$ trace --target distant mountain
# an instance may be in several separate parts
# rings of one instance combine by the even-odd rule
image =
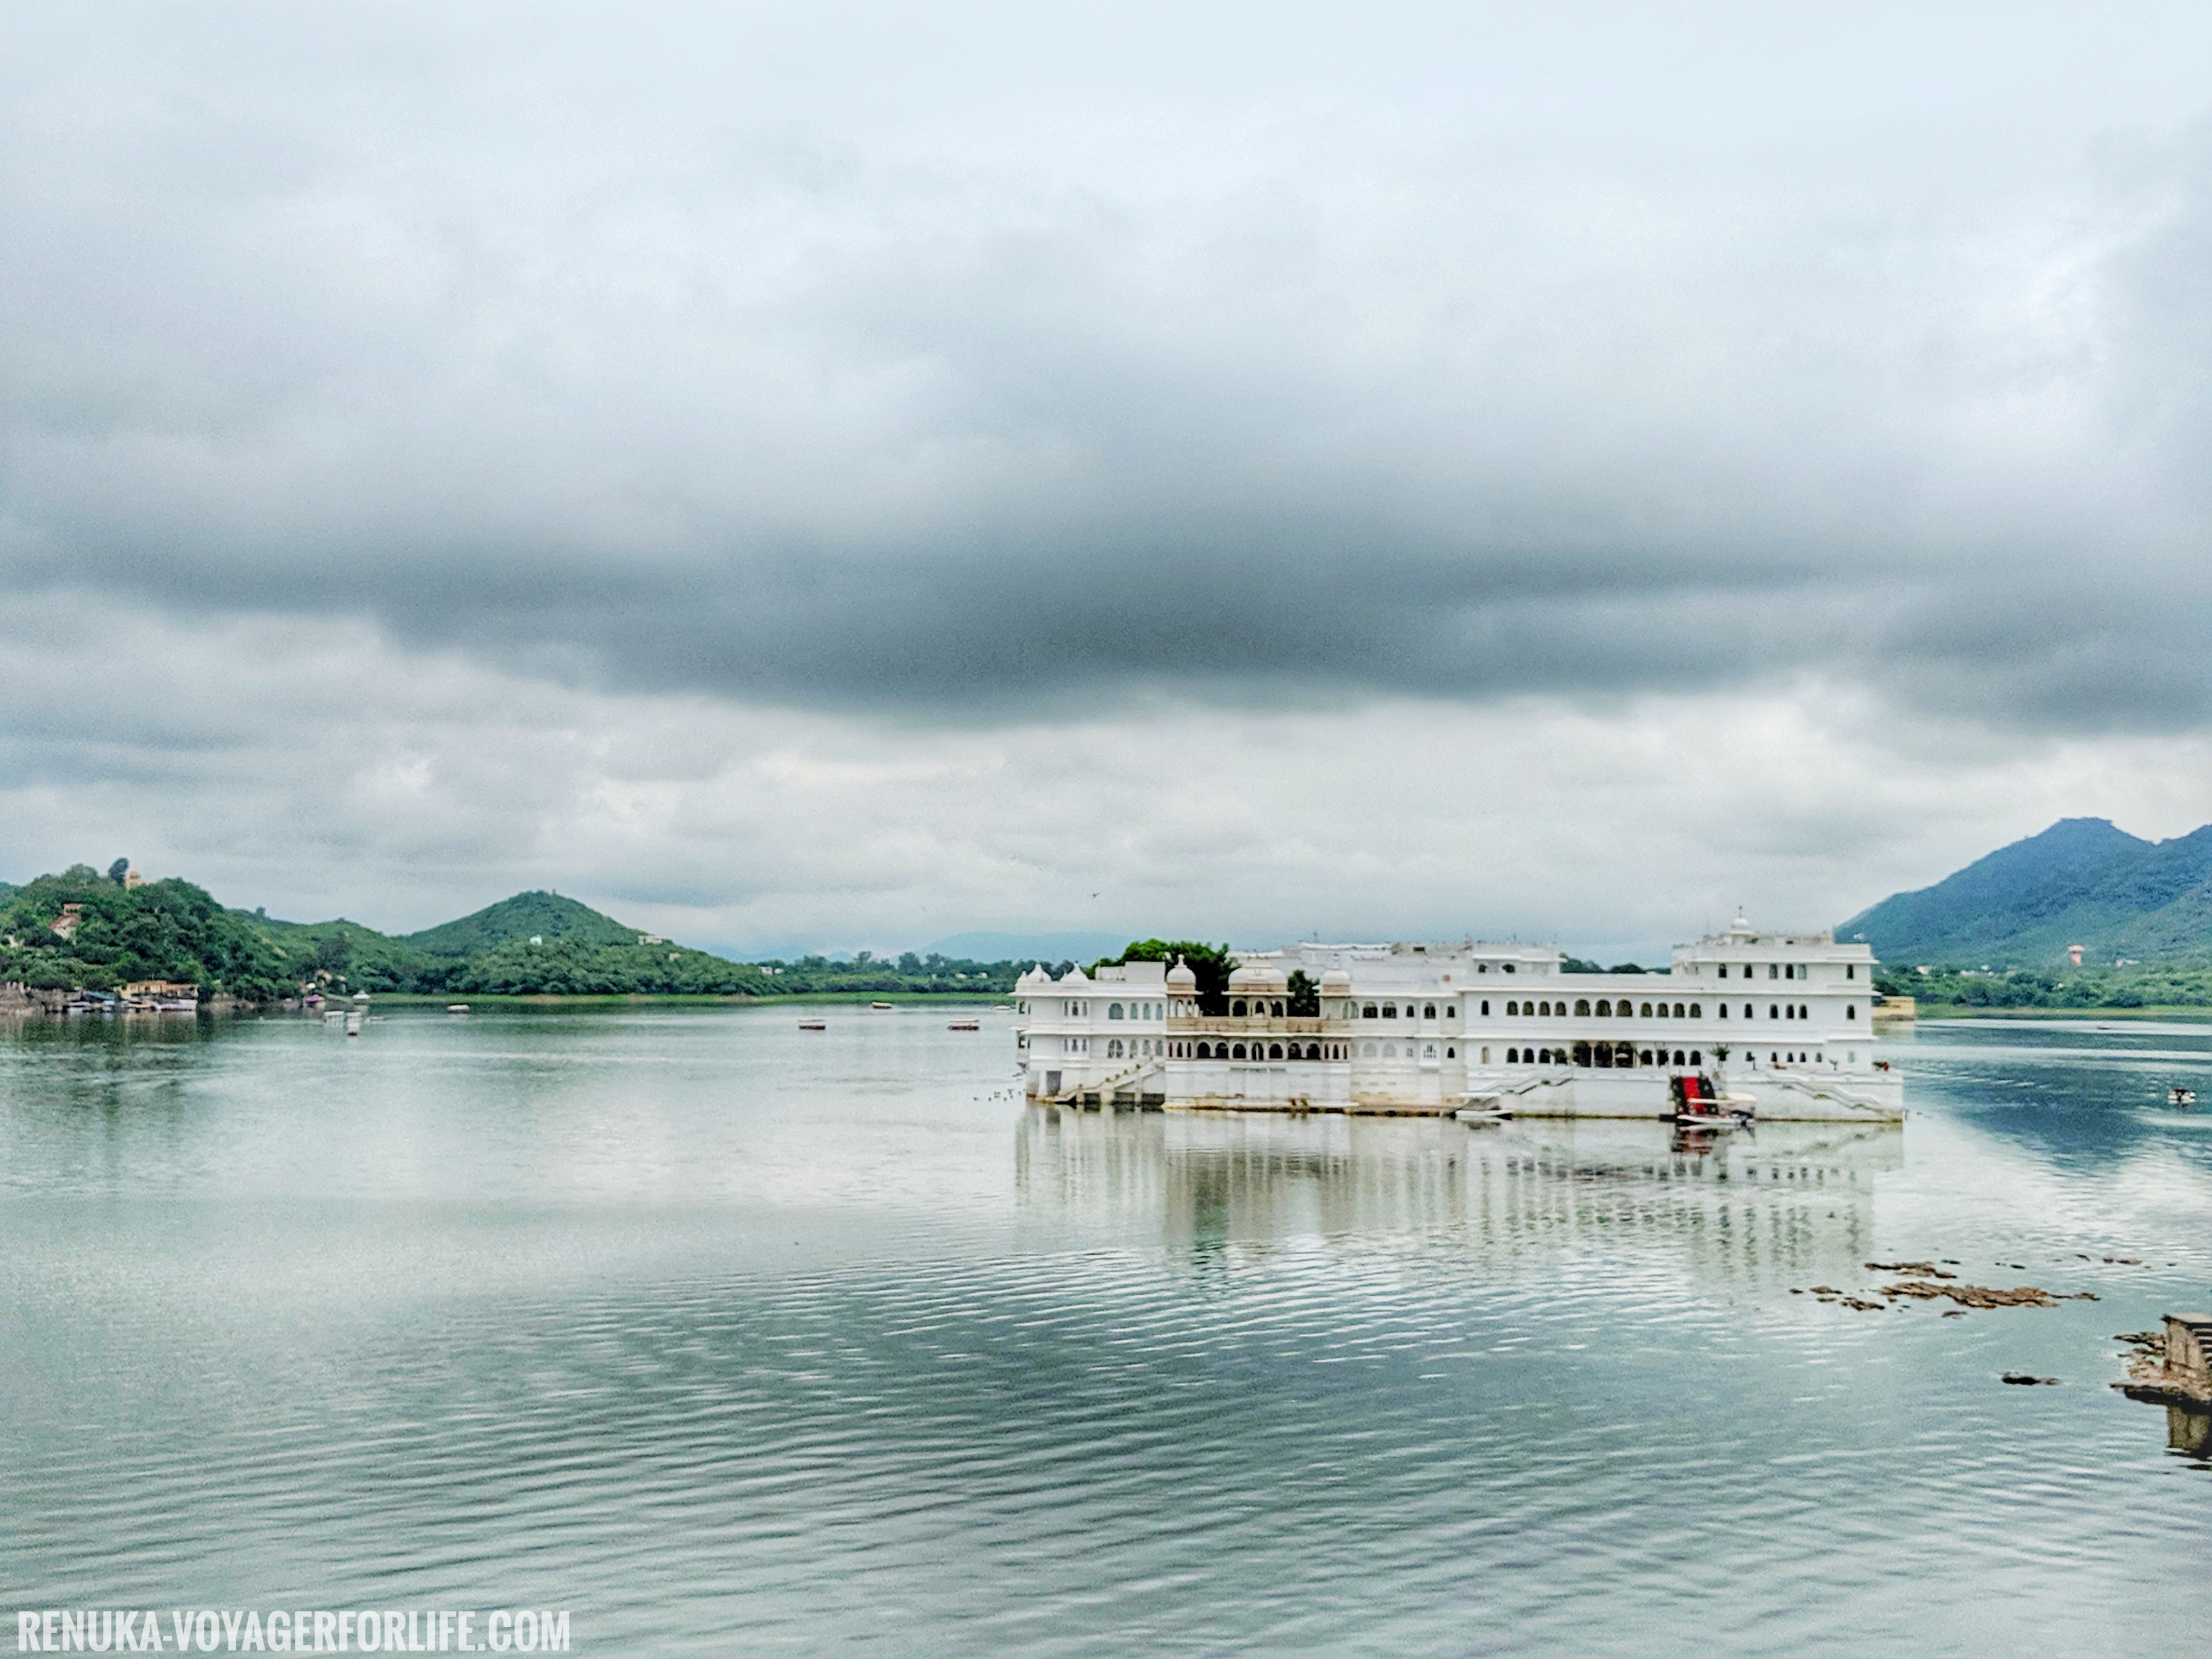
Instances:
[[[432,957],[464,958],[497,946],[540,938],[549,942],[560,938],[589,945],[636,945],[641,930],[619,922],[574,900],[544,890],[520,893],[459,919],[398,938],[398,942]]]
[[[2119,957],[2149,961],[2212,956],[2212,824],[2166,842],[2152,842],[2127,834],[2104,819],[2075,818],[1987,855],[1929,888],[1894,895],[1838,926],[1838,939],[1863,938],[1879,957],[1893,963],[2014,966],[2063,961],[2069,945],[2083,945],[2085,962],[2108,963]]]

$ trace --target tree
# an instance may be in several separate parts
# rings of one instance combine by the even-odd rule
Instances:
[[[1292,1018],[1318,1018],[1320,1014],[1320,986],[1300,968],[1292,971],[1287,980],[1287,1012]]]
[[[114,860],[108,868],[107,877],[110,881],[119,886],[124,884],[131,866],[131,861],[126,856]]]
[[[1223,1015],[1228,1012],[1228,981],[1238,961],[1226,945],[1214,945],[1195,941],[1166,941],[1152,939],[1131,943],[1118,957],[1101,958],[1092,968],[1141,961],[1175,962],[1179,957],[1197,975],[1200,1011],[1206,1015]]]

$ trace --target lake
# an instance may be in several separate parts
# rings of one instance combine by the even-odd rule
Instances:
[[[1010,1015],[955,1034],[943,1009],[830,1009],[818,1035],[778,1007],[379,1016],[354,1040],[302,1019],[0,1024],[0,1174],[8,1339],[0,1347],[0,1565],[13,1607],[568,1607],[577,1652],[1641,1654],[2135,1654],[2201,1643],[2212,1463],[2168,1442],[2191,1425],[2112,1392],[2123,1334],[2212,1302],[2212,1115],[2168,1109],[2169,1082],[2212,1092],[2212,1026],[1932,1024],[1890,1049],[1910,1076],[1904,1128],[1775,1124],[1698,1153],[1654,1123],[1455,1123],[1042,1111],[1014,1096]],[[1892,1279],[1865,1262],[1949,1260],[1963,1281],[2097,1297],[1943,1318],[1944,1303],[1861,1311],[1811,1290],[1862,1295]],[[2058,1377],[2056,1388],[2003,1385],[2007,1370]]]

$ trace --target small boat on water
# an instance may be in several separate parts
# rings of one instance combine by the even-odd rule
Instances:
[[[343,1015],[345,1035],[349,1037],[358,1037],[362,1033],[363,1016],[358,1012],[348,1012]]]
[[[948,1023],[948,1030],[957,1032],[973,1032],[981,1030],[980,1021],[974,1017],[955,1018]]]
[[[992,1005],[991,1012],[1012,1012],[1012,1005]]]
[[[1510,1109],[1501,1106],[1470,1106],[1455,1111],[1453,1115],[1456,1121],[1474,1126],[1505,1123],[1512,1120],[1514,1114]]]
[[[799,1022],[799,1029],[804,1031],[821,1031],[826,1030],[826,1021],[823,1018],[817,1017],[802,1018]]]
[[[2176,1106],[2193,1106],[2197,1101],[2196,1091],[2177,1084],[2169,1089],[2168,1103]]]
[[[465,1003],[448,1004],[445,1011],[450,1015],[468,1015],[471,1012],[470,1004]]]
[[[1720,1092],[1709,1076],[1700,1073],[1677,1073],[1668,1079],[1673,1109],[1669,1115],[1678,1127],[1706,1129],[1731,1129],[1748,1124],[1753,1115],[1751,1097]]]
[[[892,1010],[893,1005],[887,1001],[878,1000],[871,1003],[870,1006],[872,1012],[888,1012]]]

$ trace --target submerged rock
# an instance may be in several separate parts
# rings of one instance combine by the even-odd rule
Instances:
[[[1966,1308],[1991,1309],[2009,1306],[2052,1306],[2067,1299],[2099,1299],[2094,1293],[2079,1292],[2066,1296],[2033,1286],[2016,1286],[2010,1290],[1954,1283],[1939,1283],[1923,1279],[1901,1281],[1881,1288],[1880,1293],[1887,1297],[1927,1299],[1948,1298]]]

